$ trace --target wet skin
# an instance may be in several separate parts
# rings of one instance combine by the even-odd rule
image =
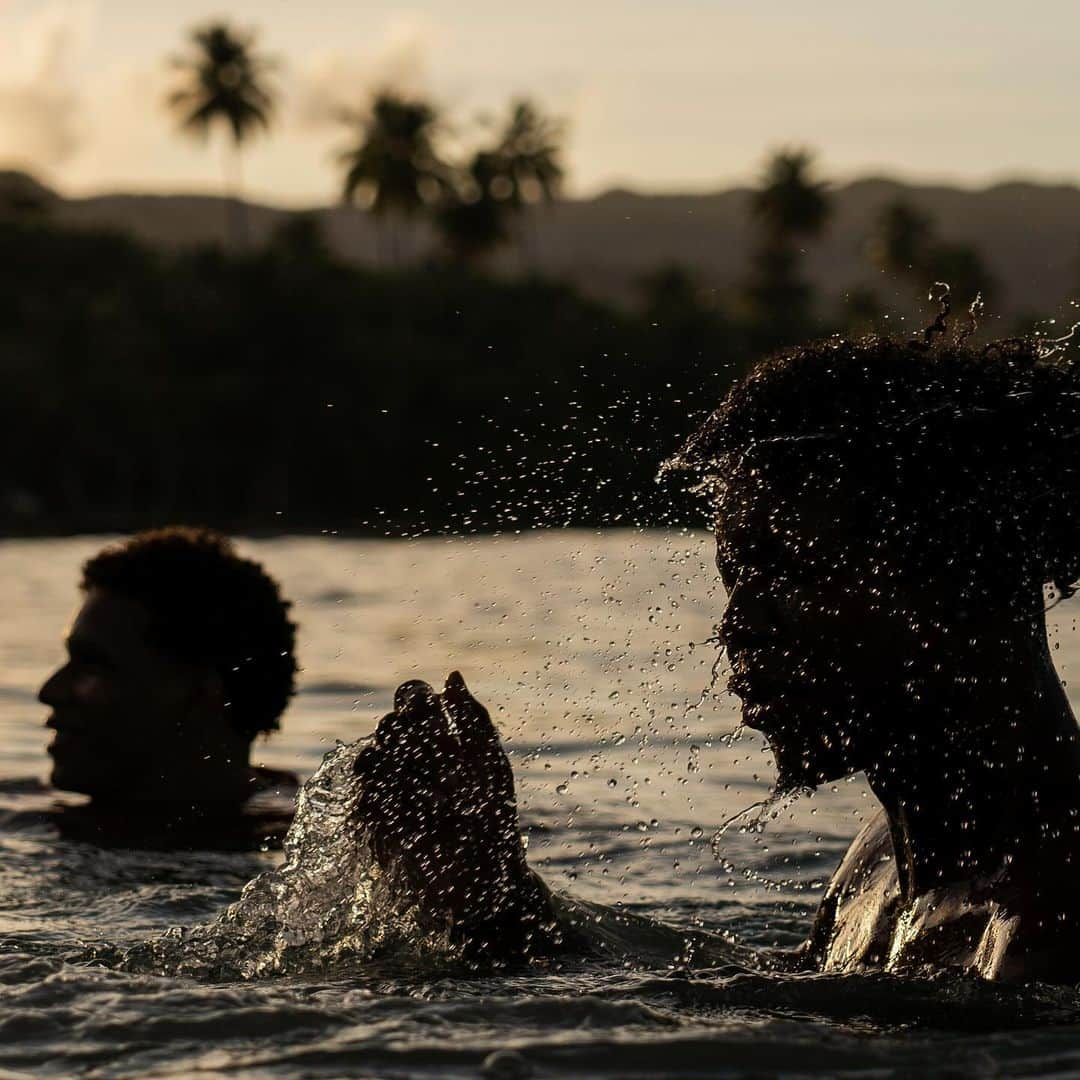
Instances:
[[[717,535],[717,562],[729,599],[721,629],[746,724],[764,734],[776,759],[780,787],[812,787],[863,770],[883,809],[855,841],[830,884],[801,957],[809,967],[829,971],[958,966],[990,978],[1080,980],[1080,939],[1074,915],[1079,897],[1073,868],[1080,863],[1080,750],[1074,718],[1050,658],[1039,586],[1006,603],[1001,587],[965,605],[955,587],[963,566],[909,568],[896,543],[858,541],[849,502],[820,491],[787,492],[748,482],[729,485]]]
[[[432,929],[443,929],[467,957],[490,961],[506,961],[550,954],[563,945],[546,888],[528,867],[519,829],[512,770],[487,710],[472,697],[459,673],[450,674],[441,695],[420,680],[401,685],[395,695],[395,710],[381,719],[371,742],[358,754],[355,770],[360,782],[358,821],[376,859]]]
[[[38,697],[51,710],[45,724],[56,733],[48,749],[53,763],[50,781],[55,788],[90,795],[89,807],[66,807],[55,815],[56,823],[76,838],[143,846],[219,846],[216,841],[228,836],[228,847],[256,847],[269,836],[278,840],[284,821],[240,821],[240,809],[257,790],[294,782],[287,774],[267,775],[249,766],[250,740],[232,728],[223,703],[220,678],[212,669],[180,660],[156,644],[151,613],[137,600],[94,588],[75,617],[66,640],[67,660],[44,682]],[[241,826],[251,825],[250,838]],[[233,823],[222,832],[225,818]]]

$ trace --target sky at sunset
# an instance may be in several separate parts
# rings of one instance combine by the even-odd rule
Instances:
[[[616,185],[643,190],[712,190],[753,179],[766,152],[784,144],[807,144],[819,152],[823,173],[838,179],[869,172],[975,184],[1018,175],[1055,180],[1080,181],[1080,7],[1075,0],[880,3],[876,0],[557,0],[531,5],[490,0],[355,0],[241,0],[219,5],[182,0],[0,0],[0,166],[28,167],[67,194],[109,190],[220,190],[222,148],[181,138],[161,106],[169,75],[163,58],[181,48],[188,28],[218,16],[259,30],[262,49],[278,58],[279,111],[274,133],[252,145],[244,158],[246,188],[259,199],[295,205],[333,200],[340,180],[333,154],[349,137],[336,118],[339,108],[361,105],[373,86],[394,85],[429,96],[441,106],[458,144],[468,145],[480,114],[499,112],[514,95],[526,95],[569,122],[566,152],[571,194],[589,195]]]

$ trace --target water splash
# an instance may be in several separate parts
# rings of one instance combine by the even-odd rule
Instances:
[[[1038,347],[1040,359],[1047,360],[1064,351],[1073,341],[1080,327],[1080,322],[1073,322],[1066,333],[1055,338],[1044,338],[1038,342]]]
[[[813,793],[811,788],[804,787],[773,792],[764,799],[749,805],[725,820],[714,832],[710,842],[714,859],[727,873],[740,873],[746,880],[755,882],[771,890],[792,888],[792,881],[779,882],[771,879],[750,868],[740,869],[722,853],[720,847],[722,839],[736,823],[740,823],[738,829],[739,834],[759,835],[765,832],[769,824],[795,803],[802,796]]]
[[[922,340],[914,339],[909,343],[920,348],[928,349],[932,346],[935,335],[945,336],[948,328],[948,322],[951,311],[951,287],[948,282],[935,281],[928,293],[928,301],[937,305],[938,311],[932,323],[922,331]]]
[[[366,960],[389,952],[431,956],[449,952],[445,943],[419,927],[414,912],[400,900],[400,892],[375,862],[355,815],[361,787],[354,773],[354,762],[367,739],[340,745],[326,755],[320,767],[301,789],[293,822],[284,842],[284,863],[247,883],[240,897],[213,924],[188,929],[174,928],[156,939],[130,949],[120,964],[124,969],[196,977],[249,979],[323,969],[348,961]]]

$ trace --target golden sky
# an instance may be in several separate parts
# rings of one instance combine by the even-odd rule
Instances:
[[[339,180],[333,154],[348,136],[334,119],[335,108],[361,104],[371,87],[391,83],[428,95],[442,106],[459,144],[474,138],[477,116],[501,111],[513,95],[528,95],[569,122],[566,155],[572,194],[591,194],[616,185],[647,191],[719,189],[753,179],[766,152],[782,144],[807,144],[819,152],[823,174],[840,179],[868,172],[977,184],[1018,175],[1069,181],[1080,180],[1080,4],[1075,0],[948,2],[944,0],[549,0],[543,6],[491,0],[307,0],[236,0],[227,4],[165,0],[0,0],[0,163],[30,168],[68,194],[108,190],[220,190],[222,148],[180,138],[160,104],[168,78],[163,58],[180,47],[188,27],[220,16],[260,31],[263,48],[278,57],[280,106],[274,133],[252,145],[243,159],[246,187],[255,197],[294,205],[335,199]]]

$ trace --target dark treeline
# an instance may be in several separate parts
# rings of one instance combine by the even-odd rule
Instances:
[[[662,267],[641,281],[637,307],[616,309],[587,298],[567,284],[532,276],[510,279],[436,250],[421,264],[372,270],[347,263],[330,253],[313,218],[294,215],[263,248],[162,253],[124,234],[61,228],[45,208],[13,199],[0,208],[0,362],[4,375],[0,531],[6,534],[126,530],[174,521],[206,522],[229,530],[423,532],[585,524],[659,524],[700,520],[673,485],[653,483],[659,465],[754,358],[805,336],[880,325],[875,297],[853,297],[848,311],[829,315],[802,274],[800,244],[825,226],[829,198],[802,154],[774,158],[754,208],[761,243],[741,286],[722,296],[702,288],[686,268]],[[930,224],[888,207],[871,253],[922,291],[949,257],[959,266],[963,254],[936,246]],[[991,288],[971,253],[963,286]]]
[[[641,310],[622,313],[586,300],[567,286],[537,279],[498,281],[446,264],[379,273],[340,263],[327,253],[309,218],[295,218],[266,249],[239,256],[212,250],[167,257],[120,235],[56,229],[44,217],[0,220],[0,359],[4,373],[0,526],[6,534],[83,530],[124,530],[177,520],[209,523],[230,529],[407,531],[527,527],[542,524],[657,521],[672,493],[659,498],[652,476],[699,413],[713,404],[749,353],[744,331],[701,300],[691,280],[678,271],[660,273],[644,284]]]
[[[659,268],[642,280],[638,305],[620,309],[586,298],[572,286],[525,273],[516,280],[491,272],[492,253],[515,244],[527,267],[529,238],[561,181],[560,124],[520,100],[469,159],[450,163],[440,149],[437,109],[384,91],[359,112],[344,114],[355,136],[341,158],[345,199],[364,198],[386,241],[378,270],[346,263],[331,252],[312,217],[294,216],[261,248],[250,245],[241,202],[228,197],[229,245],[168,255],[123,234],[63,228],[53,218],[48,190],[17,174],[0,174],[0,362],[7,390],[2,400],[0,533],[128,530],[176,521],[212,524],[231,531],[369,531],[391,534],[578,524],[669,524],[699,520],[676,486],[653,483],[659,466],[755,356],[833,329],[872,329],[886,315],[874,292],[851,297],[844,311],[829,313],[804,273],[804,248],[829,227],[829,186],[815,177],[811,155],[794,149],[771,158],[752,200],[756,245],[740,284],[722,296],[704,289],[684,267]],[[227,124],[238,152],[248,134],[269,127],[273,101],[251,39],[216,24],[194,32],[190,52],[176,61],[183,80],[168,101],[186,130],[204,134],[213,124]],[[961,296],[994,288],[975,251],[939,242],[933,222],[898,204],[884,209],[866,246],[869,260],[918,294],[933,280],[951,280]],[[433,249],[405,264],[396,249],[400,224],[421,217],[432,225]]]

